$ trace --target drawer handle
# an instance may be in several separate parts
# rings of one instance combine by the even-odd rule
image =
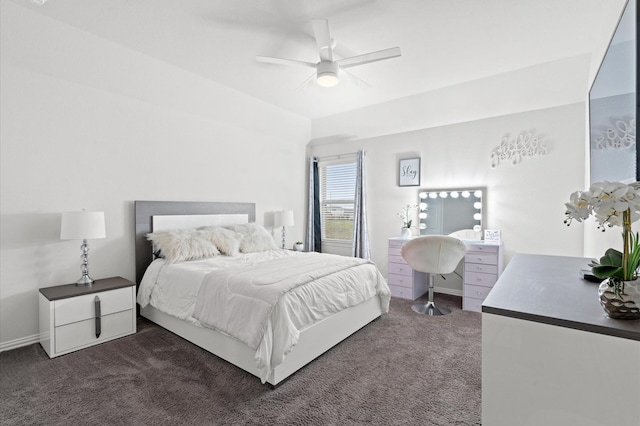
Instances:
[[[475,292],[478,294],[476,295],[481,295],[481,292],[479,291]]]
[[[101,309],[100,300],[98,296],[95,296],[94,300],[95,314],[95,330],[96,338],[100,338],[99,337],[101,333]]]

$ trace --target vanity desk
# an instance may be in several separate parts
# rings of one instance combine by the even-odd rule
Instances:
[[[462,290],[463,302],[463,309],[480,312],[482,303],[502,272],[503,268],[503,243],[495,243],[480,241],[463,240],[467,248],[467,252],[462,262],[463,286]],[[388,282],[392,296],[414,300],[426,293],[428,285],[427,273],[415,271],[403,260],[400,249],[412,238],[407,239],[398,237],[389,239],[388,258]]]
[[[569,425],[640,425],[640,320],[615,320],[606,316],[598,298],[598,284],[581,279],[578,271],[588,268],[589,259],[583,258],[526,254],[516,254],[482,305],[482,424],[500,426]]]

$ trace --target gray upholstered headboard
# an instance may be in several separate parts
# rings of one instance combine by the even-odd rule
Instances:
[[[209,214],[247,214],[250,222],[255,222],[255,203],[235,203],[213,202],[192,202],[170,201],[135,201],[135,249],[136,283],[139,285],[146,269],[153,259],[150,242],[146,238],[146,234],[152,231],[152,217],[155,215],[186,215]]]

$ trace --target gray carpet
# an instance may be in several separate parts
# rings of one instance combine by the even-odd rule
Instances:
[[[438,296],[436,300],[453,309],[453,314],[443,317],[426,317],[411,312],[411,301],[392,299],[390,313],[367,326],[301,370],[274,390],[250,375],[143,319],[138,321],[138,332],[134,335],[50,360],[38,344],[0,353],[0,425],[42,424],[53,425],[107,424],[170,425],[180,424],[211,425],[352,425],[365,424],[394,425],[414,424],[437,425],[480,425],[481,365],[481,314],[460,310],[460,297]]]

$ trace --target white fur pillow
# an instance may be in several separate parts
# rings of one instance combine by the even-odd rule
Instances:
[[[220,254],[219,250],[212,244],[204,233],[198,230],[192,229],[186,230],[173,230],[157,232],[147,234],[147,239],[153,242],[156,248],[160,250],[162,255],[168,263],[176,263],[184,261],[201,259],[215,256]]]
[[[269,232],[260,225],[253,223],[249,223],[245,224],[224,226],[226,228],[242,235],[240,243],[240,252],[247,253],[278,249],[278,248]]]
[[[236,232],[219,226],[210,226],[208,227],[199,228],[202,232],[215,247],[223,254],[229,256],[239,255],[240,243],[242,236]]]

